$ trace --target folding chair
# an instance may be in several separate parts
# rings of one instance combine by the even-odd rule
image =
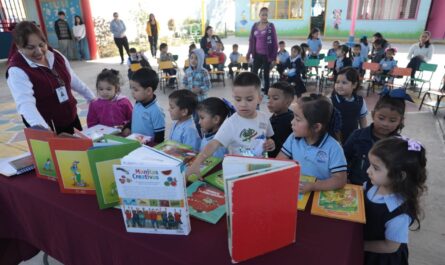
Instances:
[[[410,77],[410,81],[414,81],[414,83],[421,83],[421,86],[420,86],[418,98],[420,98],[420,97],[424,84],[428,84],[429,86],[428,90],[432,89],[431,88],[431,80],[435,71],[436,71],[438,65],[434,64],[422,63],[419,68],[419,70],[417,73],[417,77],[411,78]]]
[[[248,64],[248,62],[245,56],[239,56],[238,61],[237,63],[241,66],[239,68],[237,67],[232,67],[232,70],[234,74],[232,77],[232,79],[238,75],[242,72],[248,71],[244,69],[243,66]],[[233,68],[236,68],[234,71]]]
[[[323,89],[327,86],[327,82],[330,81],[334,81],[333,71],[335,63],[336,57],[335,55],[331,55],[333,56],[328,56],[324,57],[324,60],[326,64],[325,67],[324,71],[322,71],[322,73],[320,83],[320,87],[319,92],[322,93]]]
[[[211,77],[211,81],[219,81],[219,79],[218,75],[222,75],[222,80],[224,88],[225,86],[225,71],[223,70],[218,70],[216,66],[216,65],[220,64],[219,62],[219,58],[217,57],[209,57],[205,59],[206,64],[212,66],[210,71],[209,72],[209,73]],[[215,76],[216,74],[216,78],[212,78]]]
[[[177,71],[175,75],[171,75],[165,72],[164,70],[169,70],[173,69],[177,70],[176,68],[177,68],[175,64],[171,61],[159,61],[158,71],[160,83],[160,87],[163,91],[164,95],[165,93],[165,88],[171,79],[174,79],[174,85],[176,89],[179,89],[179,85],[178,80],[179,76],[178,71]]]
[[[391,83],[387,82],[389,83],[386,84],[389,89],[394,88],[404,88],[406,89],[408,81],[410,77],[412,72],[412,68],[408,68],[396,67],[390,72],[389,76],[393,78],[393,82]],[[406,78],[404,82],[400,85],[401,84],[394,84],[395,77],[396,78]]]
[[[320,59],[306,59],[304,63],[306,68],[308,69],[308,71],[306,75],[305,85],[307,85],[307,81],[312,77],[315,77],[317,82],[318,82],[319,78],[318,73],[318,69],[320,66]],[[317,69],[316,73],[314,73],[312,72],[312,68],[316,68]]]
[[[439,108],[443,108],[445,107],[445,103],[441,103],[442,99],[445,98],[445,75],[444,75],[440,84],[440,86],[439,90],[428,90],[424,95],[421,102],[419,109],[420,111],[423,105],[432,106],[434,115],[436,115]],[[427,102],[424,101],[427,95],[431,100],[431,95],[436,97],[436,101],[432,100]]]
[[[374,94],[374,77],[376,72],[380,69],[380,65],[379,63],[365,62],[364,62],[362,66],[362,69],[365,70],[365,76],[364,76],[362,81],[368,83],[367,94],[368,97],[371,88]],[[369,77],[366,77],[366,73],[368,72],[369,69]]]

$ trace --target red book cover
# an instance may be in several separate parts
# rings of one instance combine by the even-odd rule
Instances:
[[[236,179],[228,180],[227,187],[231,196],[229,204],[230,215],[229,220],[229,241],[231,238],[231,253],[233,262],[238,262],[255,257],[280,248],[295,242],[297,219],[297,209],[295,206],[298,199],[298,188],[300,168],[297,164],[279,169],[275,169],[250,176],[243,177]]]
[[[54,160],[51,154],[50,148],[48,143],[49,139],[54,137],[57,135],[53,132],[48,130],[43,129],[25,128],[24,132],[28,145],[30,152],[31,152],[36,174],[37,177],[54,181],[57,181],[57,174],[56,170],[54,166]]]
[[[52,157],[54,157],[55,165],[58,177],[58,181],[61,192],[65,193],[88,194],[95,194],[95,187],[89,162],[87,150],[94,145],[92,139],[86,139],[66,137],[56,137],[49,140]]]

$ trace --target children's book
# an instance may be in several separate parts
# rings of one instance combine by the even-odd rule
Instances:
[[[54,165],[57,173],[59,186],[62,193],[94,194],[95,194],[95,186],[88,157],[87,150],[93,146],[93,141],[89,139],[73,137],[61,137],[60,136],[49,139],[49,144],[52,156],[54,159]]]
[[[50,148],[48,140],[56,136],[54,132],[48,130],[36,128],[25,128],[24,133],[27,140],[28,146],[31,153],[36,174],[37,177],[50,180],[57,181],[57,174],[53,157]]]
[[[181,235],[188,235],[191,231],[189,214],[187,200],[183,162],[160,151],[146,146],[142,146],[130,153],[121,160],[121,165],[113,165],[114,175],[121,204],[123,217],[125,222],[125,226],[128,232]]]
[[[75,130],[75,134],[81,137],[86,137],[91,139],[95,141],[102,139],[106,134],[118,134],[122,131],[120,129],[112,127],[99,124],[86,129],[81,131],[77,130]]]
[[[142,134],[137,133],[133,133],[128,136],[125,138],[135,140],[139,142],[144,145],[149,145],[151,144],[153,139],[152,138],[151,136],[147,136]]]
[[[304,211],[308,202],[309,198],[311,193],[309,192],[305,193],[299,193],[298,198],[298,207],[297,205],[298,210],[300,210]],[[314,183],[316,180],[316,178],[312,176],[300,176],[300,184],[307,183]]]
[[[197,155],[193,150],[194,149],[190,146],[175,142],[176,141],[167,140],[160,144],[154,147],[164,152],[183,161],[186,166],[188,166],[192,164]],[[213,157],[209,157],[201,164],[200,168],[201,176],[204,176],[211,170],[221,162],[220,158]],[[199,178],[196,176],[189,176],[188,181],[195,181]]]
[[[10,177],[16,175],[18,175],[34,170],[34,166],[32,156],[30,152],[27,152],[20,155],[3,159],[0,160],[0,174],[5,175],[3,176]]]
[[[223,159],[223,171],[225,186],[229,251],[234,263],[246,260],[275,250],[295,242],[297,221],[297,206],[299,185],[300,167],[295,161],[260,158],[233,156],[229,155]]]
[[[358,185],[346,184],[344,188],[331,191],[320,191],[314,192],[314,196],[312,206],[311,213],[315,215],[361,223],[366,223],[363,192],[362,186]]]
[[[190,214],[194,217],[205,221],[214,224],[216,224],[226,212],[225,203],[225,199],[224,192],[204,182],[196,181],[190,185],[187,189],[188,202]]]
[[[222,170],[220,170],[204,178],[204,181],[221,190],[224,191],[224,182]]]
[[[123,157],[131,152],[141,146],[139,142],[112,135],[105,135],[102,141],[104,145],[96,146],[91,148],[87,151],[93,179],[96,189],[96,194],[100,210],[101,209],[110,208],[119,205],[119,198],[113,172],[113,165],[119,165]]]

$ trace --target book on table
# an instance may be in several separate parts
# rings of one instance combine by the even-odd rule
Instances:
[[[0,174],[5,175],[3,176],[10,177],[16,175],[18,175],[34,170],[34,165],[31,153],[30,152],[26,152],[24,153],[16,156],[0,159]]]
[[[121,164],[113,166],[114,175],[121,204],[121,208],[126,229],[128,232],[182,235],[188,235],[191,231],[189,214],[187,202],[186,184],[185,179],[183,161],[153,148],[147,146],[143,146],[136,149],[121,159]]]
[[[301,193],[300,191],[298,199],[298,203],[297,207],[299,211],[300,210],[304,211],[308,202],[311,192]],[[316,181],[316,177],[310,176],[306,176],[302,175],[301,177],[300,175],[300,184],[307,183],[313,183]]]
[[[364,193],[361,185],[346,184],[343,188],[330,191],[320,191],[314,192],[314,196],[312,204],[311,214],[337,219],[361,223],[366,223],[366,219],[364,203]]]
[[[219,221],[226,212],[225,203],[225,199],[224,192],[217,188],[212,186],[207,183],[200,181],[195,181],[187,187],[187,191],[189,211],[191,216],[210,223],[215,224]]]
[[[25,128],[24,132],[30,152],[31,152],[36,175],[37,177],[54,181],[57,181],[57,174],[53,157],[50,148],[49,143],[49,139],[55,137],[56,135],[55,133],[49,130],[38,128]]]
[[[211,174],[204,178],[204,181],[221,190],[224,191],[224,181],[222,169],[217,171]]]
[[[75,129],[75,135],[76,135],[82,138],[89,138],[95,141],[102,139],[105,135],[111,134],[115,135],[120,133],[122,131],[121,130],[117,128],[99,124],[98,124],[81,131]]]
[[[233,262],[238,262],[252,258],[280,248],[295,242],[297,219],[297,207],[300,170],[300,166],[293,161],[261,158],[245,157],[227,155],[223,161],[223,173],[225,185],[229,251]]]

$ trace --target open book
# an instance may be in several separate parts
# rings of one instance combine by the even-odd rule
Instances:
[[[20,155],[12,157],[5,158],[0,160],[0,174],[9,177],[16,175],[22,174],[33,170],[34,168],[32,156],[30,152],[27,152]]]
[[[81,137],[86,137],[91,139],[95,141],[102,139],[106,134],[118,134],[122,131],[120,129],[112,127],[99,124],[86,129],[82,130],[83,131],[75,130],[75,135],[77,135]]]
[[[223,173],[225,185],[229,251],[234,263],[252,258],[280,248],[295,242],[297,218],[297,207],[300,167],[295,161],[234,156],[228,155],[223,159]]]

